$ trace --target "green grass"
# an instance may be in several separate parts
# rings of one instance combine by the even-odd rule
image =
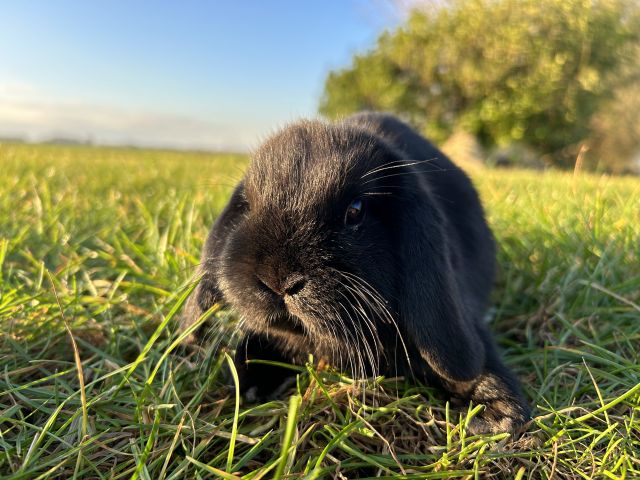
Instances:
[[[640,478],[640,181],[635,179],[485,170],[474,174],[499,244],[500,277],[495,293],[492,323],[508,363],[519,374],[536,416],[520,438],[469,436],[463,426],[479,410],[449,407],[440,391],[405,383],[387,379],[372,379],[364,390],[338,374],[303,367],[291,397],[261,405],[240,405],[221,379],[227,356],[204,339],[194,346],[178,346],[175,319],[207,231],[247,163],[243,156],[137,150],[1,145],[0,150],[0,479],[79,478],[195,479],[200,478],[462,478]],[[221,320],[232,318],[230,312],[215,312]]]

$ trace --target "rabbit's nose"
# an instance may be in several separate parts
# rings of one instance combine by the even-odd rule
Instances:
[[[260,287],[264,290],[266,290],[276,294],[279,296],[282,296],[282,291],[279,286],[277,280],[271,275],[267,275],[261,272],[254,274],[257,280]]]
[[[304,276],[300,274],[295,273],[289,275],[285,280],[283,284],[283,289],[286,294],[291,296],[295,295],[303,289],[306,283],[306,280]]]
[[[265,289],[267,289],[281,297],[287,295],[292,296],[300,292],[306,283],[306,279],[301,274],[295,273],[289,275],[283,279],[278,278],[276,275],[263,272],[256,272],[256,277],[260,285]]]

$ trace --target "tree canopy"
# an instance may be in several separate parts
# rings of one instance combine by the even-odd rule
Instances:
[[[319,110],[324,115],[336,117],[367,109],[395,112],[436,141],[443,141],[458,129],[474,134],[484,146],[489,147],[520,143],[531,147],[557,165],[569,164],[581,144],[594,136],[594,117],[615,100],[617,91],[639,84],[640,5],[632,0],[454,0],[429,8],[415,8],[399,28],[383,33],[370,51],[354,55],[351,66],[328,73]]]

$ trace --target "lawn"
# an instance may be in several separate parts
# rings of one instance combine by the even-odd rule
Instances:
[[[214,331],[190,345],[182,344],[175,322],[208,229],[246,166],[246,156],[82,147],[0,145],[0,479],[81,478],[139,478],[144,479],[257,478],[640,478],[640,179],[548,172],[476,170],[472,176],[483,197],[498,243],[500,272],[490,319],[508,364],[518,373],[535,412],[532,421],[523,435],[469,436],[464,426],[478,410],[450,406],[440,391],[394,379],[372,379],[363,385],[332,371],[301,367],[297,387],[284,399],[260,405],[240,404],[221,377],[227,359]],[[217,323],[232,324],[233,312],[214,312]]]

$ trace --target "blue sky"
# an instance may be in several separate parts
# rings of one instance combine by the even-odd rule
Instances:
[[[29,1],[0,2],[0,135],[21,135],[35,140],[55,136],[72,136],[104,143],[134,143],[148,145],[226,149],[249,149],[275,128],[298,117],[315,115],[325,76],[329,69],[347,65],[354,52],[371,47],[382,30],[395,26],[403,14],[393,0],[256,1],[124,1]]]

